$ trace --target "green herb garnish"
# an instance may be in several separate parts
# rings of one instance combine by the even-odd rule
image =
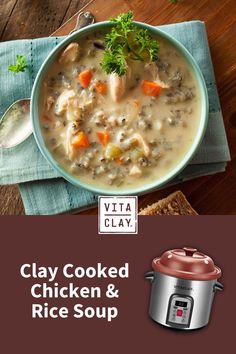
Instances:
[[[117,46],[117,48],[112,50],[105,50],[103,58],[101,65],[103,70],[108,74],[110,74],[114,72],[118,74],[120,76],[124,75],[126,71],[126,56],[124,55],[122,46]]]
[[[8,70],[14,73],[24,72],[27,67],[26,61],[26,57],[22,55],[17,55],[16,58],[16,62],[15,64],[11,64],[8,66]]]
[[[173,4],[177,4],[178,0],[168,0]]]
[[[147,30],[138,28],[133,21],[133,13],[131,11],[118,15],[116,18],[112,18],[111,21],[114,25],[109,33],[106,35],[105,40],[106,46],[103,58],[101,64],[102,69],[108,74],[110,74],[114,72],[121,76],[125,74],[127,67],[127,59],[139,60],[142,61],[146,60],[152,61],[156,61],[158,57],[158,51],[159,49],[158,42],[149,35]]]

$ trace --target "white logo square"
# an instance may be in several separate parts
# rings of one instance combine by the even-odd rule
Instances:
[[[98,231],[99,234],[106,234],[110,233],[121,234],[138,234],[137,210],[138,212],[138,200],[137,196],[99,196]]]

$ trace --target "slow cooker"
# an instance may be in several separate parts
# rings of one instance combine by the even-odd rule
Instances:
[[[151,280],[152,285],[149,309],[149,315],[155,322],[168,327],[185,330],[191,330],[203,327],[208,324],[214,296],[217,290],[223,290],[223,285],[217,281],[222,275],[221,269],[215,265],[212,259],[208,256],[191,247],[184,247],[184,248],[169,250],[163,253],[162,256],[153,260],[152,265],[153,270],[145,273],[145,278]]]

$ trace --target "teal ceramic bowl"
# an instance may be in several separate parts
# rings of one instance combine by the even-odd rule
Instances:
[[[40,125],[39,109],[41,85],[46,73],[57,57],[59,53],[71,42],[79,40],[83,36],[98,31],[106,31],[112,26],[110,22],[102,22],[91,25],[80,30],[67,37],[51,52],[42,65],[38,73],[33,87],[31,99],[31,113],[34,135],[40,151],[52,167],[65,179],[77,187],[81,187],[99,194],[102,195],[139,195],[156,189],[162,187],[180,173],[193,157],[201,142],[207,125],[209,107],[207,90],[203,76],[199,68],[194,59],[181,43],[157,28],[143,23],[136,22],[137,26],[148,30],[151,35],[161,38],[167,41],[181,53],[188,63],[196,79],[198,85],[201,104],[200,123],[194,140],[190,148],[180,162],[168,173],[161,178],[148,183],[144,183],[141,187],[121,189],[109,187],[99,187],[85,183],[75,176],[64,169],[55,159],[45,144]]]

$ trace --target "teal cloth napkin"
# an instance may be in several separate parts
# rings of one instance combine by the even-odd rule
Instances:
[[[10,184],[19,183],[26,214],[34,215],[41,214],[53,214],[64,213],[89,208],[97,203],[97,196],[89,191],[76,187],[59,177],[58,173],[50,166],[40,153],[33,136],[17,147],[10,149],[0,149],[0,184]],[[230,159],[230,155],[216,86],[205,26],[203,22],[197,21],[192,21],[177,24],[161,26],[159,28],[176,38],[186,47],[196,60],[204,76],[208,91],[210,107],[209,121],[206,133],[202,143],[191,162],[171,184],[209,174],[224,171],[227,163]],[[43,61],[49,53],[63,38],[54,37],[31,40],[22,40],[0,43],[0,90],[1,94],[0,105],[0,115],[2,115],[9,105],[16,100],[25,97],[30,97],[32,86],[36,75]],[[26,72],[15,76],[7,71],[8,65],[14,62],[17,54],[26,55],[29,67]]]

